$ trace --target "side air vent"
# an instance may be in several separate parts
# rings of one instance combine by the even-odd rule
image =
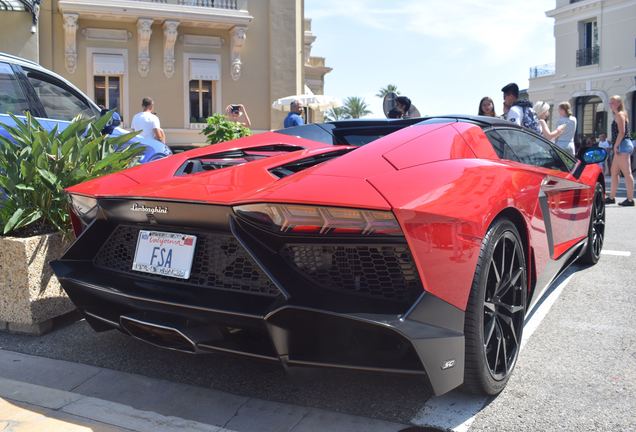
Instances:
[[[280,144],[276,145],[268,145],[249,148],[232,150],[205,155],[190,159],[183,163],[180,168],[176,171],[175,176],[185,176],[202,172],[220,169],[238,165],[282,154],[303,150],[303,147],[291,145]]]
[[[352,148],[345,149],[334,151],[297,160],[293,162],[273,168],[269,169],[270,173],[280,179],[312,167],[319,164],[339,157],[355,149]]]

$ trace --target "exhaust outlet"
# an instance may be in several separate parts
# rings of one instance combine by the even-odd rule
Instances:
[[[120,326],[133,337],[161,348],[170,349],[190,353],[194,353],[198,352],[195,342],[178,329],[168,326],[149,322],[125,316],[120,316]]]

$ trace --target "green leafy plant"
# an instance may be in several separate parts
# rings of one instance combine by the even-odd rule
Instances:
[[[10,134],[10,139],[0,136],[0,235],[19,234],[29,228],[28,232],[40,233],[60,231],[66,234],[70,234],[70,220],[64,188],[94,178],[121,170],[131,165],[143,151],[143,146],[126,144],[139,132],[134,132],[115,137],[103,136],[101,132],[113,114],[108,113],[96,120],[77,117],[61,132],[56,125],[51,131],[46,131],[37,120],[27,113],[24,120],[11,115],[16,126],[0,125]]]
[[[206,140],[209,144],[213,144],[227,141],[251,135],[251,130],[242,124],[228,120],[223,114],[217,113],[207,119],[207,126],[202,130],[202,134],[206,136]]]

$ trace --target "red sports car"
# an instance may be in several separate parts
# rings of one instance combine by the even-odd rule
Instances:
[[[342,121],[265,133],[180,154],[68,188],[77,241],[52,265],[64,289],[95,331],[116,329],[157,346],[194,353],[224,352],[280,362],[286,367],[317,366],[425,375],[437,395],[462,385],[469,391],[496,394],[503,389],[516,363],[526,313],[560,271],[577,259],[594,264],[599,258],[604,236],[604,178],[598,165],[607,156],[604,150],[592,147],[575,159],[536,134],[505,121],[482,117],[451,116],[404,120]]]

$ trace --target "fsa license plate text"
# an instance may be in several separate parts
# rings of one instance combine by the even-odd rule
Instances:
[[[196,236],[184,234],[153,231],[144,230],[140,230],[139,233],[132,270],[148,273],[155,274],[183,279],[189,279],[196,243]]]

